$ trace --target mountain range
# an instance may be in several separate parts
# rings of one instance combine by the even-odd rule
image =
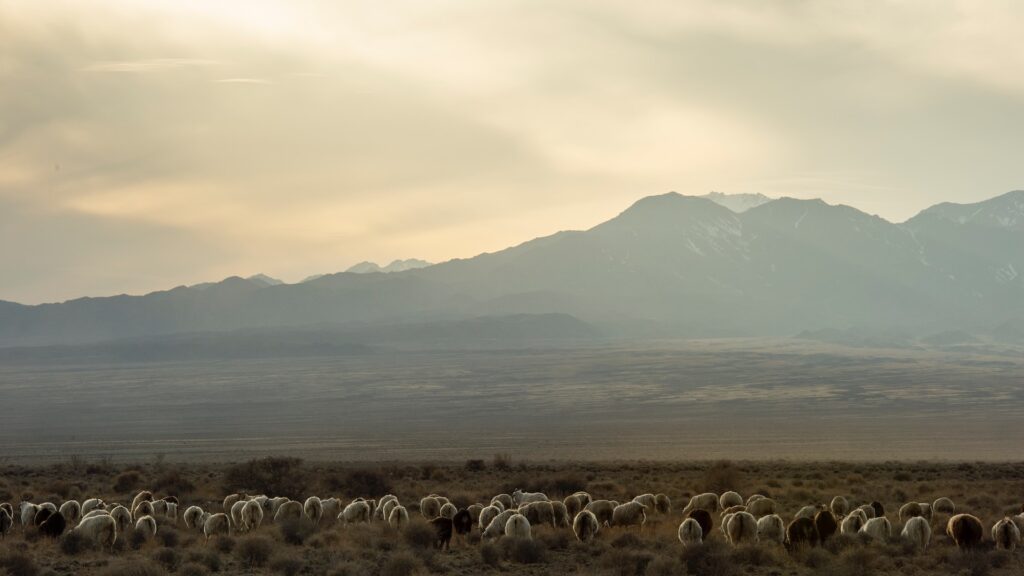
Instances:
[[[573,334],[593,331],[612,338],[663,337],[791,336],[797,334],[830,334],[852,329],[925,335],[967,333],[1018,334],[1024,306],[1024,191],[1014,191],[976,204],[937,204],[903,223],[893,223],[845,205],[830,205],[822,201],[743,195],[688,196],[672,193],[642,198],[614,218],[586,230],[560,232],[496,252],[431,265],[418,261],[399,261],[383,268],[374,264],[289,285],[262,275],[133,296],[89,298],[32,306],[0,301],[0,346],[68,345],[186,333],[350,326],[474,326],[473,319],[513,318],[519,334],[528,333],[526,317],[571,319]]]

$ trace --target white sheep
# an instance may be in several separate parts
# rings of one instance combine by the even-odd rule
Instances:
[[[727,509],[733,506],[743,505],[745,504],[740,494],[734,491],[726,491],[719,498],[719,509]]]
[[[855,511],[860,511],[865,517],[865,521],[875,518],[876,514],[874,507],[869,504],[865,504],[856,508]]]
[[[432,520],[439,517],[441,504],[437,498],[433,496],[426,496],[420,500],[420,512],[423,517],[428,520]]]
[[[849,512],[849,502],[844,496],[836,496],[831,500],[830,507],[833,514],[836,518],[844,518]]]
[[[1021,540],[1021,533],[1019,527],[1008,516],[993,525],[991,532],[992,538],[995,543],[997,549],[1003,549],[1013,551],[1017,547]]]
[[[876,540],[884,541],[890,537],[892,532],[892,526],[888,519],[884,517],[876,517],[868,520],[861,529],[861,533],[865,534]]]
[[[178,504],[173,502],[167,502],[165,516],[171,523],[175,525],[177,524],[178,508]]]
[[[530,521],[531,525],[540,525],[547,524],[555,527],[555,519],[554,510],[551,502],[547,501],[536,501],[520,505],[517,511],[523,515]]]
[[[104,503],[101,499],[97,498],[92,498],[85,500],[82,504],[80,513],[83,517],[90,512],[96,509],[104,509],[105,507]]]
[[[147,539],[150,538],[155,537],[157,530],[157,521],[151,516],[142,516],[135,522],[135,530],[145,535]]]
[[[347,505],[338,517],[339,520],[346,524],[361,522],[369,522],[370,518],[370,506],[366,501],[360,500],[355,500]]]
[[[911,518],[916,517],[921,517],[924,515],[920,503],[914,502],[909,502],[900,507],[898,511],[898,515],[900,522],[905,522]]]
[[[553,514],[553,523],[555,527],[565,528],[570,526],[571,522],[570,517],[564,503],[560,501],[555,500],[550,502]]]
[[[747,498],[747,499],[744,503],[744,505],[749,506],[753,502],[757,500],[767,498],[763,495],[758,493],[755,493]]]
[[[70,531],[81,536],[92,543],[95,547],[113,549],[118,533],[117,524],[112,516],[108,515],[98,515],[83,520],[74,528]]]
[[[234,493],[226,496],[223,501],[223,509],[226,514],[230,514],[233,505],[240,500],[246,499],[245,495],[243,494]]]
[[[813,520],[815,516],[820,509],[819,506],[813,505],[808,505],[801,508],[794,516],[794,520],[802,518],[807,518]]]
[[[482,509],[478,519],[478,525],[481,531],[485,530],[492,520],[504,510],[493,504]]]
[[[746,542],[753,542],[757,540],[758,528],[758,522],[753,515],[747,512],[737,512],[731,516],[728,522],[726,532],[729,540],[734,546]]]
[[[249,531],[257,529],[261,526],[264,518],[264,513],[263,508],[258,501],[252,500],[244,503],[241,512],[241,523],[245,531]]]
[[[530,523],[526,517],[520,514],[516,513],[510,516],[506,522],[505,527],[505,535],[509,537],[531,540],[531,528]]]
[[[710,492],[697,495],[691,498],[682,512],[684,517],[688,515],[691,511],[699,509],[713,514],[719,511],[719,495]]]
[[[237,500],[232,504],[228,515],[233,529],[235,533],[243,533],[247,531],[247,528],[242,518],[243,511],[246,506],[248,501],[244,500]]]
[[[153,510],[154,514],[154,518],[161,517],[165,516],[167,510],[168,502],[161,500],[152,500],[151,503]]]
[[[482,539],[491,539],[499,537],[505,533],[505,524],[510,517],[519,513],[515,510],[506,510],[501,512],[496,516],[492,520],[484,530],[481,535]]]
[[[913,543],[918,549],[922,550],[926,549],[930,541],[931,535],[931,528],[928,520],[920,516],[916,516],[908,519],[901,532],[901,537],[906,540]]]
[[[770,515],[764,516],[757,520],[757,539],[761,542],[770,542],[780,544],[784,543],[786,530],[785,525],[781,517],[775,513]]]
[[[266,510],[267,506],[265,504],[265,511],[269,511],[271,518],[275,517],[281,506],[285,504],[291,500],[286,497],[275,497],[269,499],[267,503],[269,506],[269,510]]]
[[[952,500],[947,497],[940,497],[933,502],[931,507],[933,513],[940,513],[950,515],[954,514],[955,510],[955,506]]]
[[[336,521],[337,517],[343,509],[341,500],[331,497],[333,498],[322,499],[321,504],[322,512],[321,521],[333,522]]]
[[[538,492],[524,492],[518,489],[512,493],[512,503],[516,506],[531,502],[548,501],[549,499],[545,494]]]
[[[752,501],[748,500],[746,507],[746,512],[750,513],[756,518],[758,518],[776,513],[776,504],[774,500],[765,497],[761,497]]]
[[[129,510],[135,510],[141,502],[146,501],[153,502],[153,496],[152,492],[148,491],[140,491],[133,499]]]
[[[60,506],[59,511],[69,525],[77,523],[81,516],[81,506],[79,502],[75,500],[68,500]]]
[[[585,504],[581,495],[577,494],[573,494],[565,497],[563,500],[563,504],[568,512],[574,516],[580,512],[586,504]]]
[[[628,502],[615,507],[612,513],[611,526],[621,526],[625,527],[632,526],[638,526],[639,530],[642,531],[643,526],[646,521],[646,506],[637,502]]]
[[[577,539],[581,542],[588,542],[592,540],[598,532],[600,527],[600,523],[594,513],[588,510],[581,510],[575,517],[572,524],[573,531]]]
[[[186,509],[183,515],[183,520],[187,529],[194,530],[201,529],[205,513],[201,507],[197,506],[191,506]]]
[[[119,533],[123,533],[130,527],[133,525],[133,519],[131,514],[125,506],[117,505],[109,511],[109,515],[115,520],[117,529]],[[99,512],[106,512],[99,510],[94,510],[88,514],[93,514]]]
[[[499,512],[501,512],[511,508],[512,507],[506,507],[500,500],[496,500],[492,499],[491,503],[488,505],[498,508]]]
[[[606,500],[594,500],[583,508],[593,513],[597,518],[600,524],[605,526],[610,525],[614,510],[618,503],[614,501]]]
[[[639,503],[645,506],[648,511],[654,512],[656,508],[656,499],[654,493],[646,493],[634,497],[632,501]]]
[[[154,516],[155,513],[151,502],[144,500],[139,502],[137,507],[133,508],[132,512],[132,516],[135,521],[144,516]]]
[[[323,515],[323,509],[322,502],[318,496],[310,496],[305,501],[303,505],[303,510],[306,517],[311,521],[314,526],[318,525]]]
[[[409,523],[409,516],[406,508],[397,504],[390,508],[387,519],[388,526],[395,530],[403,530]]]
[[[440,508],[439,513],[439,517],[448,519],[452,519],[458,511],[458,509],[453,503],[448,502],[443,504]]]
[[[677,532],[677,536],[680,542],[685,546],[698,545],[702,543],[703,539],[703,531],[699,523],[692,518],[686,518],[680,525]]]
[[[273,523],[278,524],[290,520],[300,520],[304,515],[302,503],[295,501],[289,500],[277,506],[277,510],[273,518]]]
[[[203,533],[208,541],[212,536],[220,534],[226,535],[230,535],[230,521],[226,513],[217,513],[208,516],[203,525]]]
[[[19,505],[19,510],[22,528],[33,525],[34,519],[41,507],[35,504],[23,500]]]
[[[841,535],[854,535],[860,532],[867,520],[862,510],[857,513],[851,513],[842,520],[840,528]]]
[[[497,495],[492,498],[491,503],[492,505],[496,501],[501,503],[502,511],[510,509],[514,507],[514,503],[511,495],[506,493],[502,493]]]

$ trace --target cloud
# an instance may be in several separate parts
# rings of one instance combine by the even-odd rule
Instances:
[[[232,77],[234,78],[221,78],[216,81],[220,83],[239,84],[270,84],[274,82],[265,78]]]
[[[95,62],[81,69],[86,72],[109,72],[142,73],[189,67],[204,67],[222,65],[220,61],[192,58],[157,58],[153,59],[110,61]]]

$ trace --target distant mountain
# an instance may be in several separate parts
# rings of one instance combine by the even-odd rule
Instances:
[[[32,307],[0,302],[0,345],[76,344],[122,338],[227,330],[296,328],[317,325],[357,326],[435,326],[483,317],[557,314],[594,327],[607,337],[710,337],[748,335],[834,334],[866,342],[944,334],[977,333],[1024,316],[1024,229],[1018,227],[1021,193],[1013,193],[973,205],[938,205],[899,225],[843,205],[781,197],[738,212],[709,199],[671,193],[640,199],[616,217],[587,230],[561,232],[497,252],[418,268],[375,274],[348,272],[326,275],[297,284],[270,284],[264,279],[231,278],[203,287],[182,287],[146,295],[89,298]],[[1006,338],[1013,339],[1016,324],[1007,323]],[[429,340],[432,329],[413,332]]]
[[[700,197],[707,199],[727,208],[736,213],[741,213],[771,201],[772,199],[760,193],[752,194],[748,193],[732,194],[727,194],[713,191]]]
[[[424,260],[414,259],[407,259],[405,260],[395,260],[383,267],[373,262],[365,261],[352,266],[346,270],[346,272],[355,273],[384,273],[399,272],[427,267],[433,264]]]
[[[284,284],[284,282],[280,280],[266,275],[261,273],[248,277],[247,280],[267,286],[272,286]]]

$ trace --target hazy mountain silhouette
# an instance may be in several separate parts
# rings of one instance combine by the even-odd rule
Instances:
[[[560,232],[493,253],[387,274],[342,273],[326,275],[296,284],[272,284],[261,277],[231,278],[199,288],[182,287],[146,295],[78,299],[63,303],[29,306],[0,302],[0,346],[75,343],[164,334],[334,324],[367,326],[465,321],[480,316],[567,314],[611,337],[825,334],[855,328],[876,333],[928,335],[960,330],[1015,335],[1014,323],[1000,332],[994,327],[1024,317],[1024,227],[1021,223],[1024,192],[1014,192],[973,205],[940,204],[899,225],[846,206],[786,198],[767,201],[736,212],[710,199],[670,193],[641,199],[614,218],[588,230]]]
[[[376,272],[383,273],[399,272],[426,267],[431,265],[431,263],[420,259],[406,259],[404,260],[395,260],[383,267],[373,262],[365,261],[352,266],[346,270],[346,272],[357,273],[372,273]]]

